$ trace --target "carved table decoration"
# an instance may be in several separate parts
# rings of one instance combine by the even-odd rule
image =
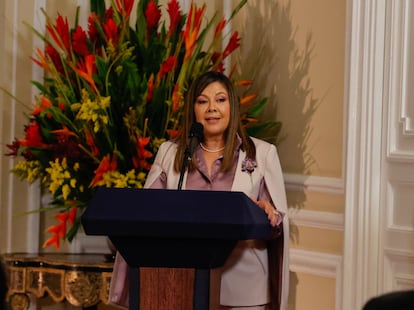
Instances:
[[[103,254],[58,254],[54,253],[40,254],[14,253],[2,255],[3,257],[9,289],[7,297],[11,309],[28,309],[30,305],[30,299],[28,295],[32,294],[38,299],[49,295],[55,303],[67,301],[74,306],[86,308],[93,307],[100,303],[108,304],[108,297],[113,264],[113,261],[107,261],[107,256]]]

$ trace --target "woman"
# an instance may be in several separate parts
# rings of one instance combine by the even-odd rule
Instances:
[[[212,271],[220,275],[220,304],[219,309],[286,309],[288,293],[288,246],[289,236],[286,199],[282,173],[275,146],[269,143],[248,136],[242,126],[240,118],[239,102],[231,81],[223,73],[207,72],[196,79],[187,93],[183,126],[181,133],[176,140],[163,143],[160,147],[144,187],[157,188],[177,189],[183,161],[187,155],[186,151],[190,129],[193,123],[200,123],[203,127],[203,137],[193,153],[183,180],[183,189],[194,190],[213,190],[242,191],[257,203],[267,215],[270,225],[274,227],[277,237],[271,241],[255,240],[240,241],[235,248],[223,267]],[[114,271],[118,272],[125,264],[119,256]],[[113,295],[121,296],[114,283],[112,289]]]

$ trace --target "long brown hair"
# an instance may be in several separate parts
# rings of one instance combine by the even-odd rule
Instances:
[[[175,141],[178,144],[178,148],[174,164],[174,168],[176,172],[180,172],[186,147],[188,143],[188,139],[191,126],[195,121],[194,105],[196,100],[207,86],[214,82],[220,82],[227,91],[230,105],[230,118],[228,127],[224,135],[225,145],[221,167],[221,171],[227,171],[232,168],[234,155],[237,145],[237,133],[242,141],[241,147],[246,153],[248,158],[255,159],[256,151],[255,146],[252,140],[247,134],[241,123],[240,114],[240,106],[239,99],[234,89],[232,81],[222,73],[214,71],[208,71],[197,78],[192,84],[186,95],[184,110],[183,125],[180,134]],[[188,166],[190,170],[194,168],[193,159]]]

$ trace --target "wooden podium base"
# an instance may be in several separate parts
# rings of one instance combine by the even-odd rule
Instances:
[[[151,310],[169,310],[173,309],[188,310],[193,310],[193,298],[195,274],[195,270],[190,268],[154,268],[140,267],[140,309]]]

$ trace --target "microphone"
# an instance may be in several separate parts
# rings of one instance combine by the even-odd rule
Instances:
[[[200,123],[196,122],[191,125],[188,139],[189,139],[187,146],[185,150],[184,157],[181,168],[178,186],[178,190],[181,190],[185,171],[187,169],[188,161],[190,161],[195,150],[196,150],[197,146],[203,138],[203,125]]]
[[[189,138],[189,142],[187,148],[187,154],[188,158],[186,159],[190,160],[197,146],[203,138],[203,125],[200,123],[197,122],[193,123],[190,129]]]

